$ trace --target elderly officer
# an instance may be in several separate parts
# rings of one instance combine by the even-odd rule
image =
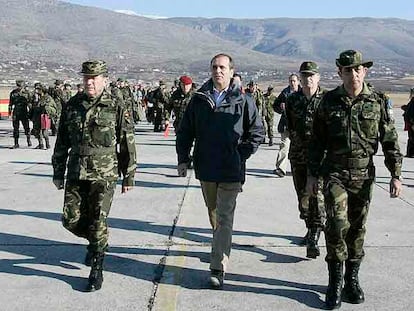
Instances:
[[[123,174],[122,194],[133,188],[136,163],[136,156],[134,134],[131,126],[132,120],[130,114],[124,111],[124,104],[120,98],[112,96],[106,88],[108,77],[107,64],[99,59],[82,63],[82,70],[85,93],[72,97],[62,113],[60,125],[52,159],[54,171],[53,181],[58,189],[62,189],[64,184],[64,176],[67,165],[67,174],[62,221],[64,227],[76,235],[87,239],[89,243],[85,264],[91,266],[87,291],[100,290],[103,280],[102,276],[104,253],[108,246],[108,231],[106,219],[109,213],[118,175]]]
[[[344,84],[325,94],[315,114],[313,125],[313,137],[309,147],[309,176],[307,182],[308,191],[316,195],[318,188],[317,177],[322,176],[324,180],[324,191],[327,216],[325,234],[327,249],[327,259],[329,274],[329,283],[326,295],[326,308],[331,309],[339,308],[342,300],[356,304],[364,302],[364,294],[359,284],[358,275],[360,264],[364,256],[363,246],[368,212],[375,174],[373,158],[381,142],[386,167],[391,174],[390,187],[390,197],[398,197],[401,190],[400,174],[401,176],[402,155],[399,148],[397,135],[386,95],[376,91],[364,81],[368,68],[373,65],[373,61],[364,61],[360,51],[348,50],[341,53],[336,61],[338,73]],[[343,275],[343,265],[345,261],[345,275]],[[346,284],[342,290],[343,278]]]

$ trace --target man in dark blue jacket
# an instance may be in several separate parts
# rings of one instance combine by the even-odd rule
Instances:
[[[209,218],[213,231],[213,237],[210,268],[211,269],[210,284],[213,289],[220,289],[223,285],[223,281],[231,250],[233,223],[236,199],[244,179],[244,163],[257,149],[264,137],[264,130],[261,119],[254,102],[241,93],[240,88],[232,83],[232,77],[234,73],[234,65],[231,56],[224,54],[218,54],[210,61],[211,78],[194,95],[185,112],[179,128],[177,132],[176,147],[178,158],[178,176],[186,176],[190,159],[189,155],[191,147],[195,140],[195,145],[193,159],[196,178],[200,180],[204,200],[208,208]]]

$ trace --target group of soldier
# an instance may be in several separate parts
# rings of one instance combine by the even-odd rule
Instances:
[[[50,149],[49,134],[50,129],[52,135],[56,135],[57,130],[62,109],[72,96],[71,85],[60,80],[56,80],[53,87],[49,87],[38,82],[34,84],[33,90],[30,90],[28,86],[24,80],[16,80],[16,87],[10,94],[8,113],[12,119],[14,144],[11,148],[16,149],[20,147],[19,140],[19,128],[21,123],[23,127],[28,146],[32,147],[31,134],[38,140],[38,144],[34,149]],[[78,92],[83,92],[83,85],[77,84]],[[33,122],[33,128],[30,129],[29,120]]]
[[[243,88],[240,75],[234,74],[233,61],[228,54],[218,54],[211,61],[212,78],[197,91],[190,76],[180,76],[173,90],[168,90],[163,80],[156,89],[146,91],[140,86],[129,87],[125,79],[119,79],[108,87],[108,70],[104,61],[90,61],[82,64],[83,86],[75,95],[58,80],[52,89],[37,83],[33,94],[26,89],[23,81],[16,81],[17,87],[10,95],[10,113],[13,109],[14,148],[19,148],[19,122],[22,122],[30,146],[29,117],[33,122],[33,133],[39,140],[38,148],[50,148],[47,132],[48,127],[42,119],[43,114],[49,116],[52,124],[59,130],[52,160],[54,169],[53,181],[58,189],[66,188],[62,224],[75,235],[89,239],[89,245],[85,263],[92,266],[87,289],[91,291],[100,289],[103,281],[102,268],[108,237],[106,219],[108,215],[117,177],[123,175],[122,193],[132,189],[136,164],[136,155],[134,139],[134,122],[143,120],[143,110],[147,110],[147,120],[154,122],[154,131],[158,132],[168,127],[171,111],[175,117],[173,126],[177,131],[178,175],[185,176],[191,160],[190,150],[194,140],[199,149],[205,144],[205,151],[197,150],[196,176],[200,179],[214,235],[221,230],[219,204],[228,205],[233,214],[237,195],[244,178],[246,161],[265,140],[262,132],[266,131],[270,146],[274,144],[273,135],[274,110],[282,115],[278,128],[288,146],[284,152],[290,159],[294,185],[297,195],[300,218],[304,220],[307,232],[303,240],[308,258],[317,258],[320,254],[318,243],[321,232],[325,233],[329,279],[326,301],[327,309],[339,308],[342,300],[352,303],[363,303],[364,295],[358,280],[359,267],[364,256],[363,244],[368,211],[375,174],[373,156],[381,142],[387,167],[391,174],[390,195],[397,198],[401,190],[400,178],[402,161],[388,97],[363,81],[372,62],[363,60],[360,51],[348,50],[341,53],[336,63],[343,84],[330,92],[319,86],[319,67],[315,62],[307,61],[300,65],[299,74],[289,75],[289,86],[277,97],[272,86],[263,94],[252,80]],[[224,139],[197,132],[199,125],[218,134],[222,130],[239,133],[234,159],[241,163],[217,170],[217,159],[224,156],[219,150],[211,150],[209,146],[224,147]],[[224,278],[223,260],[228,261],[230,251],[232,222],[226,233],[227,247],[225,254],[219,254],[210,279],[213,288],[222,288]],[[217,193],[223,189],[232,194],[228,202],[218,202]],[[286,175],[286,168],[277,160],[275,174],[281,177]],[[227,124],[226,113],[238,116],[236,123]],[[216,126],[205,124],[207,115]],[[207,155],[216,152],[217,157],[211,160]],[[225,174],[225,181],[214,179]],[[64,176],[67,167],[67,180],[64,188]],[[222,247],[217,239],[216,250]],[[202,168],[208,161],[210,168]]]

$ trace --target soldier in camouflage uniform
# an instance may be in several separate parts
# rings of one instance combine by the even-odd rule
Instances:
[[[163,130],[163,123],[165,120],[165,113],[164,109],[166,105],[168,105],[170,95],[166,87],[165,83],[161,80],[159,83],[159,87],[154,91],[152,100],[154,105],[154,111],[155,115],[154,122],[154,132],[159,132]]]
[[[317,196],[311,196],[307,193],[306,188],[308,156],[307,152],[309,143],[311,138],[313,117],[322,97],[327,91],[320,88],[319,83],[320,78],[319,69],[316,63],[307,61],[302,63],[299,70],[302,88],[287,98],[286,103],[286,110],[287,126],[289,129],[289,136],[291,141],[288,156],[291,163],[292,176],[298,200],[298,206],[300,214],[300,218],[304,220],[308,232],[304,240],[307,247],[307,252],[306,256],[309,258],[315,258],[321,254],[318,245],[318,241],[325,222],[325,211],[323,195],[319,190]]]
[[[64,227],[76,235],[85,238],[89,241],[88,250],[84,263],[91,266],[87,290],[92,291],[98,290],[102,287],[103,278],[102,274],[104,254],[108,247],[108,235],[107,218],[109,213],[118,176],[123,175],[122,188],[122,193],[131,190],[134,184],[134,177],[136,165],[136,156],[134,134],[129,125],[133,123],[131,116],[126,112],[121,98],[112,96],[106,88],[108,80],[107,64],[103,61],[95,60],[82,63],[82,70],[85,92],[77,96],[72,97],[62,114],[60,125],[52,159],[52,163],[54,168],[53,181],[58,189],[62,189],[64,184],[64,176],[67,165],[67,174],[62,221]]]
[[[29,147],[32,145],[30,137],[29,118],[28,113],[30,109],[31,94],[24,88],[25,84],[24,80],[16,80],[16,84],[17,88],[11,91],[10,96],[8,111],[9,117],[12,116],[13,131],[14,143],[13,149],[19,148],[19,132],[20,122],[22,123],[27,139],[27,143]]]
[[[72,87],[70,83],[65,83],[64,86],[64,88],[62,92],[63,93],[63,97],[62,97],[64,104],[66,104],[72,96]]]
[[[366,229],[365,228],[375,175],[373,157],[381,143],[384,156],[384,162],[392,177],[390,181],[390,197],[399,197],[401,190],[401,183],[400,179],[402,159],[398,143],[398,138],[386,96],[369,87],[364,81],[368,68],[372,66],[373,61],[363,61],[360,51],[348,50],[341,53],[336,61],[343,84],[335,89],[325,94],[314,116],[312,141],[309,146],[309,175],[307,183],[308,192],[316,195],[318,188],[318,177],[324,177],[324,192],[327,217],[325,231],[327,250],[326,260],[328,264],[329,276],[329,283],[326,295],[326,308],[331,309],[339,308],[342,300],[356,304],[364,302],[364,294],[359,284],[358,275],[360,264],[364,256],[363,246]],[[343,276],[343,265],[345,261],[345,273]],[[343,279],[345,284],[342,290]]]
[[[132,91],[130,88],[127,80],[123,78],[118,78],[117,81],[117,85],[119,90],[122,95],[123,101],[125,105],[125,109],[132,117],[135,122],[135,111],[134,111],[136,104]]]
[[[265,123],[264,119],[265,115],[265,111],[264,98],[262,93],[257,84],[252,80],[248,83],[245,93],[247,96],[251,96],[256,105],[258,111],[258,115],[261,117],[263,125]],[[264,136],[263,143],[265,142],[265,138]],[[266,126],[265,129],[266,131]]]
[[[269,146],[273,146],[273,131],[274,115],[273,104],[276,98],[276,97],[273,91],[275,89],[271,86],[269,86],[266,93],[263,95],[264,101],[264,124],[267,129],[266,131],[269,138]]]
[[[173,125],[176,131],[178,130],[180,122],[184,114],[186,108],[194,92],[192,88],[192,79],[188,76],[181,76],[179,80],[179,86],[177,90],[172,94],[166,109],[170,114],[173,110],[175,118]]]
[[[49,88],[49,93],[50,95],[53,99],[56,104],[57,110],[56,114],[50,116],[51,118],[51,129],[52,133],[51,134],[52,136],[56,135],[57,130],[59,127],[59,122],[62,109],[66,104],[64,97],[65,97],[64,92],[63,94],[64,81],[58,79],[54,82],[55,86]]]
[[[31,111],[32,118],[33,124],[33,133],[39,142],[38,146],[34,149],[45,149],[43,148],[49,149],[50,147],[48,131],[49,129],[45,127],[42,127],[41,116],[42,114],[46,114],[50,119],[50,116],[56,114],[56,104],[53,99],[48,93],[48,91],[46,87],[38,83],[35,87],[35,92],[38,96],[38,100],[33,103]],[[43,144],[43,139],[45,140],[45,144]]]

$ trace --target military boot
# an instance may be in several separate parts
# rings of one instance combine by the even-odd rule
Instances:
[[[11,148],[11,149],[15,149],[19,148],[18,138],[14,138],[14,144]]]
[[[84,263],[85,265],[90,267],[91,266],[94,253],[92,251],[88,250],[85,256]]]
[[[341,305],[341,296],[343,280],[343,263],[338,261],[328,261],[329,279],[328,289],[327,289],[325,301],[326,308],[329,310],[338,309]]]
[[[268,144],[269,146],[273,146],[273,139],[271,136],[269,139],[269,143]]]
[[[93,255],[91,263],[91,269],[88,281],[87,291],[92,292],[101,289],[103,281],[103,269],[104,253],[102,252],[94,252]]]
[[[27,134],[27,143],[28,147],[31,147],[32,145],[31,139],[29,134],[28,136]]]
[[[310,231],[309,236],[307,240],[307,250],[306,257],[315,259],[316,258],[320,255],[320,250],[318,245],[319,237],[320,239],[321,228],[317,227],[313,227]]]
[[[301,238],[300,242],[299,240],[299,245],[303,246],[307,245],[309,236],[310,234],[310,229],[308,229],[307,232],[303,238]]]
[[[359,304],[364,302],[364,293],[362,289],[359,284],[358,274],[360,265],[360,262],[355,262],[348,260],[345,263],[345,273],[344,278],[345,284],[343,289],[342,296],[343,301],[354,304]]]
[[[35,147],[35,149],[44,149],[43,141],[40,137],[38,140],[39,143],[38,146]]]

